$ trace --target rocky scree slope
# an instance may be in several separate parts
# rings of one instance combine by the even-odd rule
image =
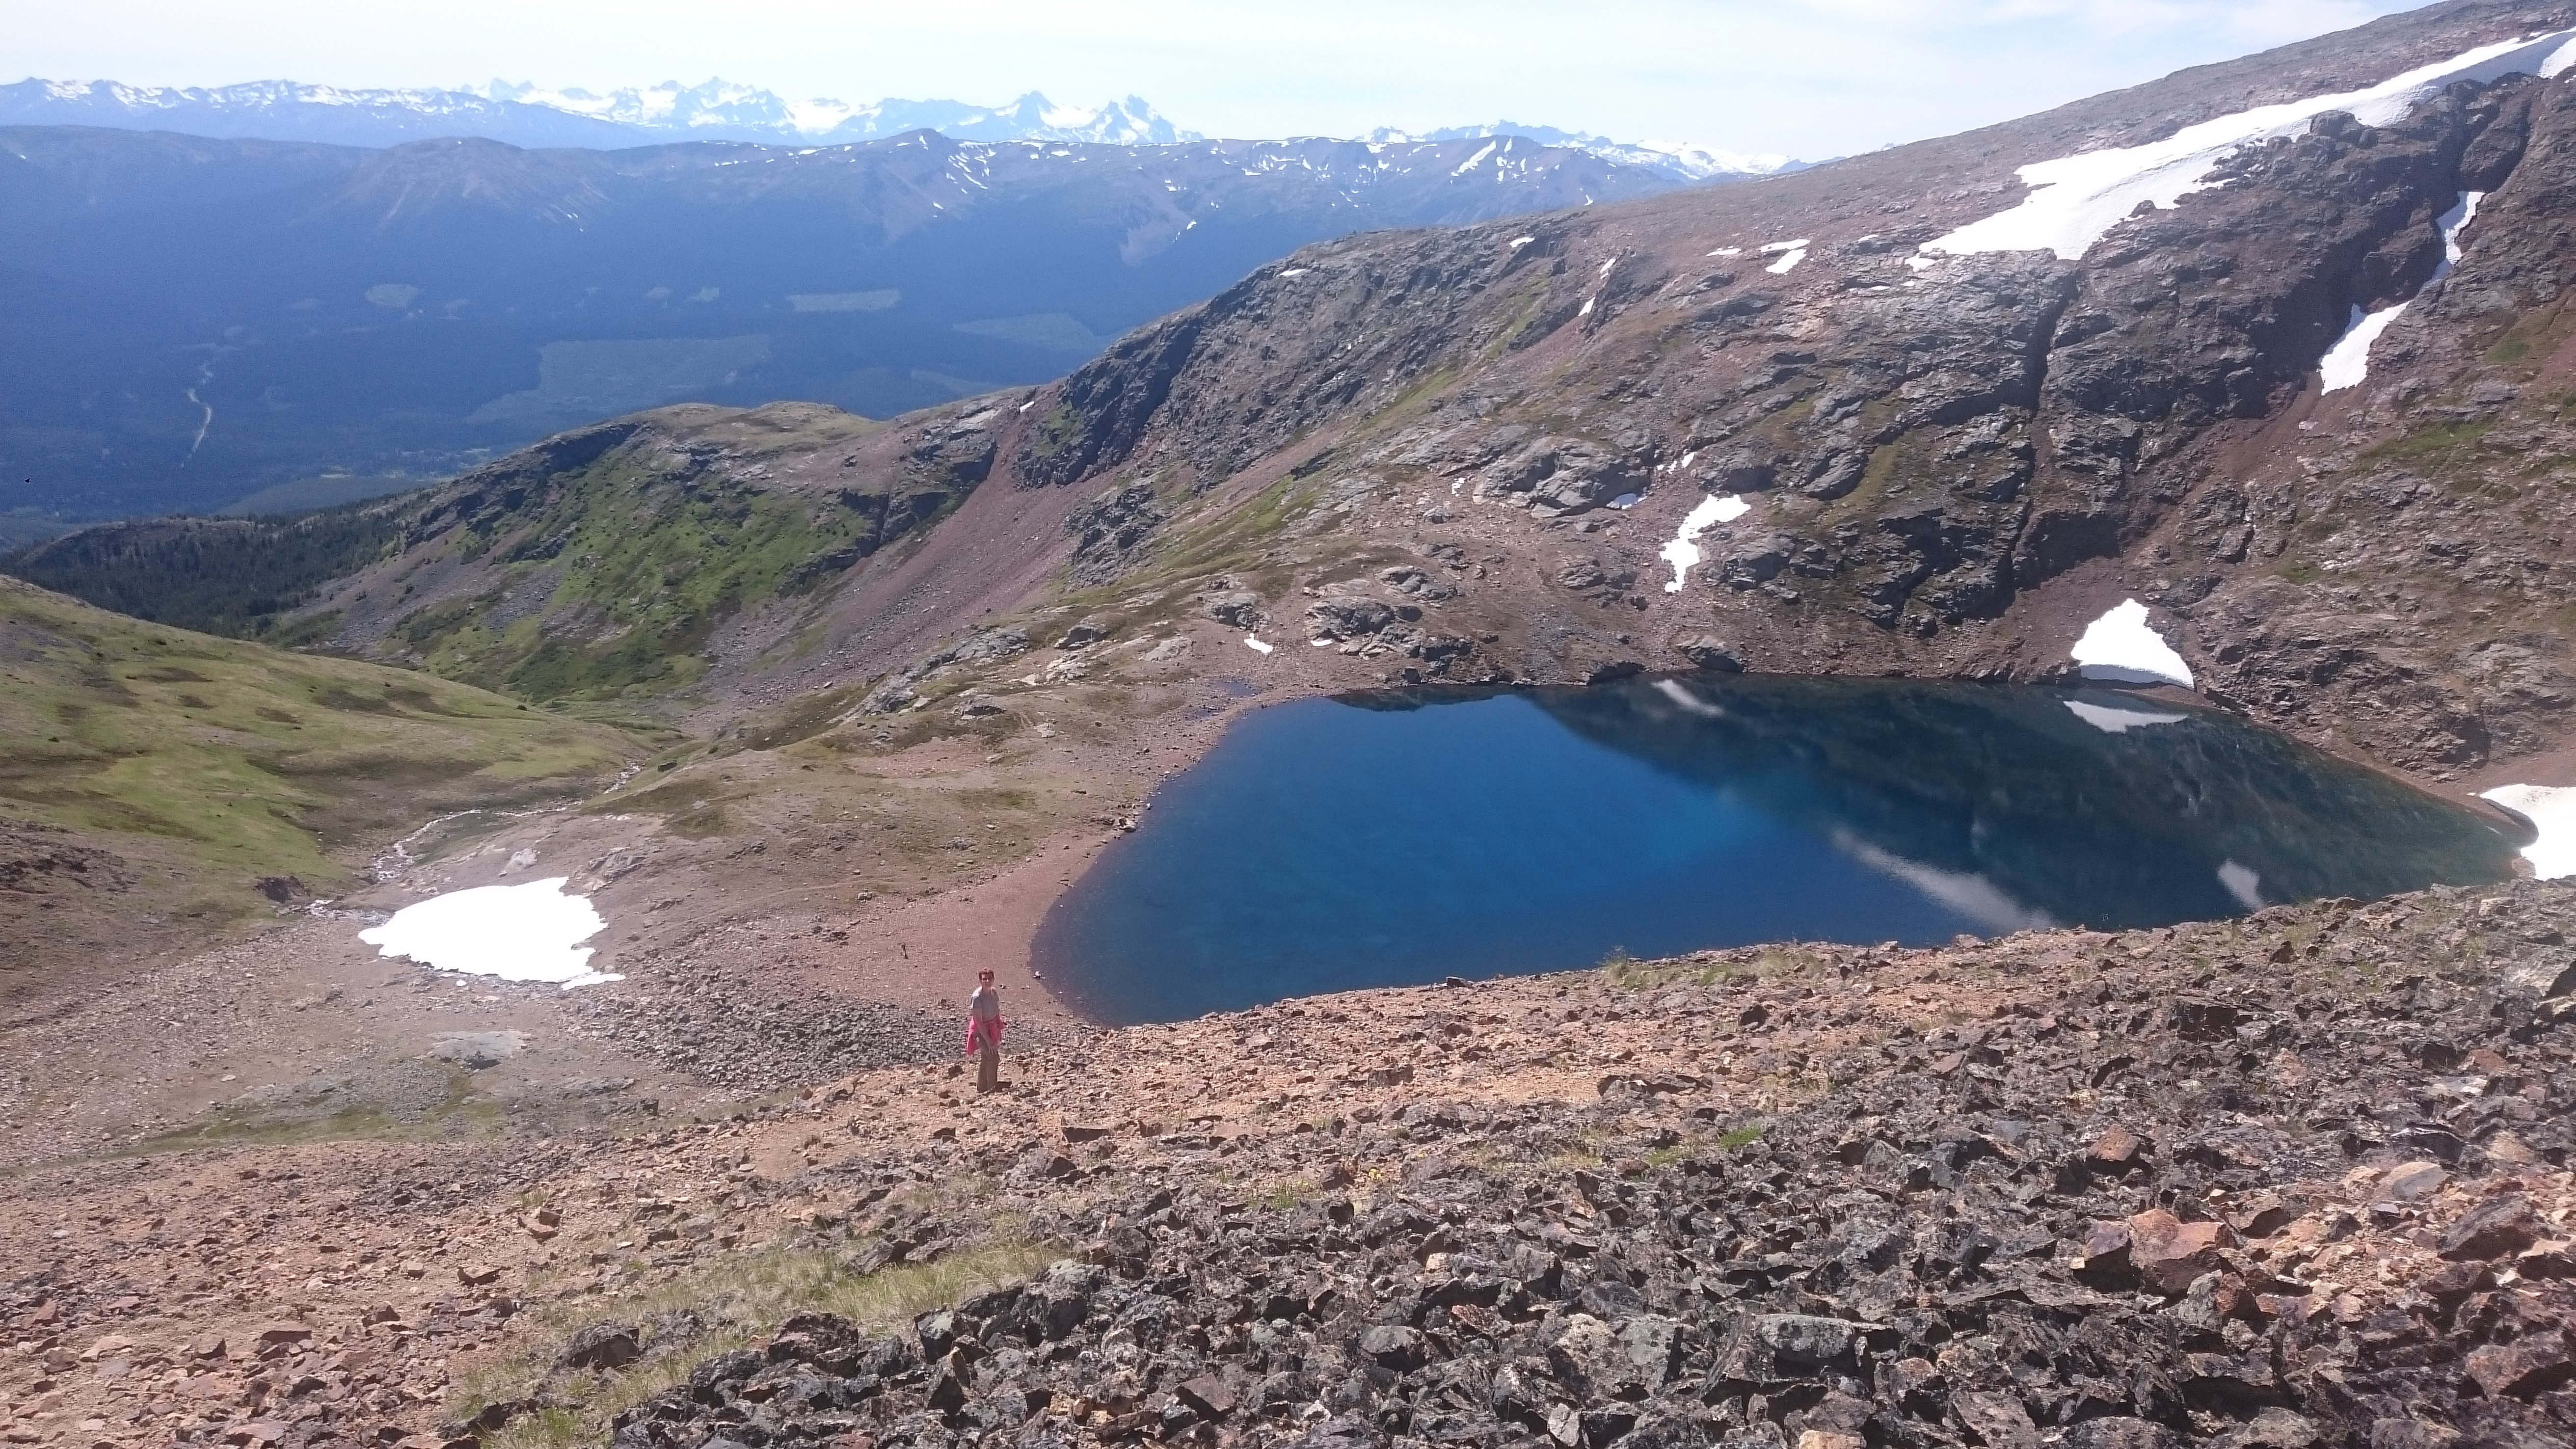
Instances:
[[[2495,895],[2448,891],[2356,911],[2349,902],[2137,938],[2044,935],[1945,953],[1741,952],[1635,969],[1624,983],[1494,984],[1389,997],[1432,1061],[1342,1067],[1344,1082],[1412,1082],[1397,1101],[1304,1121],[1142,1128],[1140,1162],[1115,1111],[1062,1118],[1067,1147],[1036,1146],[1003,1176],[1018,1195],[1092,1199],[1045,1225],[1087,1244],[1082,1258],[883,1336],[825,1317],[793,1320],[768,1342],[700,1364],[684,1386],[619,1419],[618,1445],[795,1444],[860,1432],[879,1444],[1169,1442],[1929,1445],[2275,1446],[2557,1442],[2576,1427],[2576,1300],[2563,1105],[2575,963],[2563,945],[2564,889],[2523,886]],[[1334,1077],[1312,1034],[1360,1004],[1329,1001],[1250,1014],[1233,1035],[1274,1064]],[[1568,1068],[1603,1019],[1622,1023],[1591,1103],[1509,1099],[1512,1068]],[[1260,1201],[1282,1137],[1303,1178]],[[1424,1074],[1442,1056],[1471,1064],[1452,1093]]]
[[[2051,676],[2087,618],[2134,594],[2222,698],[2430,775],[2471,769],[2561,738],[2571,695],[2562,639],[2570,585],[2552,561],[2569,519],[2555,408],[2571,83],[2525,75],[2451,85],[2384,127],[2328,113],[2303,134],[2239,150],[2172,209],[2142,209],[2076,258],[2040,251],[1936,258],[1922,244],[2016,204],[2021,164],[2142,143],[2251,106],[2358,88],[2471,48],[2570,24],[2566,7],[2456,2],[1993,128],[1744,186],[1446,233],[1364,237],[1312,248],[1113,348],[1042,395],[1003,468],[1018,480],[1114,499],[1150,488],[1167,538],[1307,477],[1334,530],[1328,545],[1268,539],[1252,559],[1311,587],[1362,541],[1431,571],[1477,565],[1448,614],[1496,671],[1556,679],[1706,656],[1761,669]],[[2415,297],[2445,260],[2440,217],[2483,192],[2458,264],[2386,333],[2366,387],[2324,396],[2315,367],[2354,315]],[[1704,555],[1675,588],[1664,548],[1712,493],[1750,506],[1691,540]],[[1313,614],[1307,633],[1363,643],[1399,601],[1364,577],[1380,608]]]
[[[947,1065],[862,1072],[730,1119],[510,1146],[417,1142],[207,1149],[138,1194],[140,1159],[30,1168],[0,1193],[0,1300],[25,1351],[0,1365],[11,1427],[36,1434],[86,1420],[94,1442],[553,1442],[582,1433],[637,1444],[1240,1442],[1862,1445],[2533,1445],[2562,1443],[2576,1424],[2576,1179],[2568,1175],[2576,894],[2526,881],[2133,934],[2037,933],[1931,951],[1771,947],[1582,973],[1314,999],[1189,1023],[1108,1032],[1011,1060],[1012,1091],[977,1098]]]

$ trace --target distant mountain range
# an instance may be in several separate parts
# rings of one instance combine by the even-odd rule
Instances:
[[[713,79],[692,87],[673,82],[600,94],[495,81],[476,89],[349,89],[279,80],[215,87],[138,87],[112,82],[30,79],[0,87],[0,125],[80,125],[179,132],[198,136],[380,146],[441,137],[476,136],[525,147],[617,148],[689,140],[837,146],[928,130],[963,141],[1044,141],[1134,146],[1203,141],[1201,133],[1180,129],[1136,95],[1091,108],[1060,106],[1033,91],[1004,106],[978,106],[951,100],[884,100],[860,106],[829,99],[790,101],[769,90]],[[1380,128],[1366,139],[1376,144],[1518,137],[1654,170],[1682,183],[1734,179],[1800,168],[1785,156],[1744,154],[1687,144],[1629,143],[1595,135],[1505,121],[1415,134]]]
[[[1608,137],[1504,120],[1480,125],[1444,128],[1424,133],[1409,133],[1387,128],[1376,129],[1366,138],[1373,143],[1444,141],[1509,137],[1578,150],[1603,158],[1650,169],[1690,182],[1744,179],[1807,169],[1812,164],[1777,154],[1753,154],[1713,149],[1689,143],[1619,142]]]
[[[1517,138],[1375,143],[1329,140],[1108,145],[1071,140],[959,142],[918,128],[898,138],[816,148],[697,142],[602,149],[528,149],[474,137],[367,148],[79,126],[0,128],[0,540],[22,541],[64,521],[239,507],[263,512],[339,501],[445,475],[555,430],[667,402],[821,401],[875,418],[1064,373],[1130,327],[1204,298],[1301,245],[1362,230],[1450,225],[1649,196],[1681,185],[1671,173]],[[545,111],[562,124],[620,124]]]

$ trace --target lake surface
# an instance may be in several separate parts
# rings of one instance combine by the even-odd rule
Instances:
[[[2135,929],[2326,896],[2360,897],[2507,878],[2517,842],[2483,818],[2228,716],[2166,707],[2117,692],[1710,675],[1571,689],[1401,691],[1287,703],[1246,715],[1201,763],[1160,789],[1139,830],[1107,848],[1042,923],[1032,958],[1069,1005],[1104,1023],[1168,1020],[1327,991],[1585,967],[1620,949],[1642,957],[1790,939],[1921,944],[2056,925]]]

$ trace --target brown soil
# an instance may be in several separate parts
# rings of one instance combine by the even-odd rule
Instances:
[[[1941,1124],[1837,1118],[1838,1094],[1916,1081],[1986,1097],[2083,1077],[2037,1130],[2082,1144],[2129,1129],[2153,1171],[2117,1193],[2185,1190],[2175,1206],[2243,1223],[2228,1270],[2296,1279],[2301,1302],[2350,1324],[2421,1303],[2443,1229],[2471,1206],[2509,1188],[2529,1195],[2547,1228],[2576,1210],[2547,1084],[2567,1058],[2566,1000],[2517,1029],[2560,968],[2527,943],[2565,928],[2568,889],[2525,887],[2275,911],[2254,921],[2113,936],[2069,931],[1919,953],[1821,948],[1745,951],[1595,973],[1314,999],[1176,1026],[1127,1029],[1011,1056],[1003,1096],[979,1100],[951,1065],[880,1068],[731,1113],[603,1122],[590,1130],[275,1144],[235,1142],[22,1167],[0,1193],[0,1298],[19,1345],[0,1373],[0,1422],[12,1443],[435,1443],[494,1401],[496,1426],[540,1392],[578,1407],[616,1386],[552,1371],[553,1354],[584,1323],[624,1320],[678,1372],[831,1287],[845,1307],[883,1279],[882,1312],[1084,1247],[1026,1237],[1032,1223],[1078,1224],[1149,1183],[1259,1213],[1345,1194],[1357,1207],[1435,1201],[1444,1173],[1495,1172],[1538,1193],[1576,1170],[1642,1183],[1671,1161],[1738,1150],[1770,1122],[1781,1152],[1830,1151],[1834,1132],[1901,1140]],[[2339,1155],[2306,1124],[2354,1102],[2416,1091],[2489,1094],[2451,1119],[2471,1145],[2440,1172],[2366,1124]],[[2233,1021],[2309,1022],[2228,1084],[2202,1044],[2209,1012]],[[2430,1067],[2378,1040],[2415,1029],[2371,1013],[2409,994],[2450,1024]],[[2301,1146],[2267,1157],[2257,1194],[2235,1135],[2260,1128]],[[2528,1318],[2558,1292],[2534,1271],[2493,1305]],[[1460,1134],[1451,1125],[1508,1111],[1521,1129]],[[2400,1165],[2425,1192],[2389,1198]]]

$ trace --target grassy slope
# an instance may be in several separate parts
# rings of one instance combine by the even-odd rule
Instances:
[[[61,827],[138,863],[145,878],[132,894],[146,910],[228,915],[265,907],[249,889],[259,876],[295,875],[325,893],[352,879],[351,853],[434,812],[585,792],[641,750],[616,732],[550,715],[470,687],[373,665],[294,654],[128,619],[0,578],[0,813]]]
[[[714,627],[740,608],[818,584],[846,565],[876,543],[874,520],[830,497],[817,499],[704,477],[674,484],[655,460],[615,453],[559,481],[541,507],[495,519],[501,538],[460,530],[443,545],[470,559],[499,544],[486,587],[474,595],[414,611],[395,624],[387,642],[435,673],[538,699],[604,699],[685,689],[705,671],[699,652]],[[542,606],[524,614],[496,607],[533,575],[547,575]]]
[[[566,459],[552,455],[598,429],[578,430],[446,485],[292,518],[155,520],[95,527],[0,559],[0,570],[99,606],[159,623],[303,648],[340,631],[346,600],[314,598],[407,546],[380,587],[399,594],[389,628],[360,642],[365,652],[533,701],[653,700],[687,689],[704,674],[707,639],[734,614],[829,589],[853,563],[945,516],[977,479],[937,459],[912,459],[867,472],[817,472],[882,425],[826,407],[787,403],[744,411],[686,404],[638,416],[631,438]],[[433,563],[468,571],[439,585],[431,602],[411,599],[416,573]]]
[[[101,525],[0,560],[0,571],[120,614],[236,638],[264,638],[281,615],[304,602],[323,585],[376,559],[402,532],[403,516],[393,505],[342,507],[291,519],[172,519]]]

